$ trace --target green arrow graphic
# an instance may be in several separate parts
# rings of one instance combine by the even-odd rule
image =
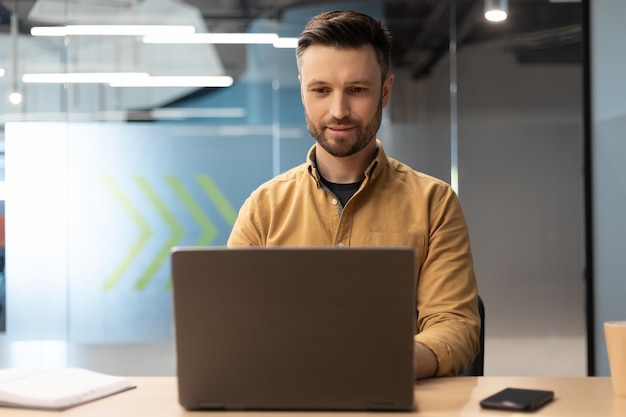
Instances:
[[[165,221],[172,232],[164,245],[160,248],[150,264],[146,269],[134,286],[135,289],[140,290],[144,289],[154,277],[158,270],[168,258],[172,246],[175,246],[183,237],[185,233],[183,228],[147,181],[142,177],[136,177],[135,180],[144,194],[156,209],[159,214]]]
[[[152,235],[152,231],[148,224],[132,204],[120,188],[112,178],[105,178],[104,180],[111,191],[120,203],[122,207],[128,214],[139,230],[139,235],[121,261],[107,279],[103,285],[103,290],[110,290],[117,284],[125,272],[146,244]]]
[[[202,234],[196,242],[196,245],[202,246],[210,244],[216,236],[218,232],[216,227],[204,213],[199,205],[185,188],[176,176],[168,176],[166,179],[178,197],[200,227]]]
[[[168,259],[171,248],[181,241],[185,234],[184,229],[146,179],[136,175],[135,180],[141,190],[163,219],[171,231],[169,238],[159,249],[153,259],[134,285],[134,289],[141,290],[148,286],[164,263]],[[110,178],[104,178],[111,191],[131,218],[140,231],[139,236],[116,268],[104,284],[103,288],[108,290],[115,287],[125,272],[138,256],[153,234],[153,230],[117,184]],[[165,177],[166,181],[199,226],[202,232],[195,244],[199,246],[209,245],[219,233],[214,224],[204,212],[201,207],[177,177],[171,175]],[[237,214],[220,190],[208,175],[200,174],[196,176],[196,180],[215,206],[221,215],[230,226],[234,224]],[[166,289],[171,289],[171,280],[166,285]]]
[[[225,220],[227,221],[230,226],[234,225],[237,216],[237,212],[233,208],[210,177],[206,175],[201,174],[196,176],[196,179],[202,188],[212,201]]]

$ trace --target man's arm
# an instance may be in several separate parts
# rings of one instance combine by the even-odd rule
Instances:
[[[449,186],[438,188],[438,195],[433,198],[430,214],[430,234],[427,252],[419,274],[417,286],[418,333],[415,337],[415,342],[422,344],[434,354],[436,363],[436,376],[458,375],[463,372],[471,363],[479,349],[480,318],[477,301],[478,290],[473,268],[468,229],[457,196]],[[422,359],[422,363],[416,363],[418,377],[432,372],[432,368],[428,368],[429,361]]]
[[[246,199],[239,210],[238,215],[227,242],[227,247],[263,246],[263,240],[255,227],[254,215],[255,215],[253,198],[251,196]]]
[[[414,373],[415,379],[420,379],[432,377],[436,375],[438,365],[437,364],[437,359],[434,353],[422,343],[415,341],[414,344]]]

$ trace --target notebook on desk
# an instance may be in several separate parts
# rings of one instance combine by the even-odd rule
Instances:
[[[415,323],[415,274],[413,249],[399,248],[237,248],[196,247],[192,248],[174,248],[171,252],[179,403],[186,409],[325,410],[413,410],[413,338]]]

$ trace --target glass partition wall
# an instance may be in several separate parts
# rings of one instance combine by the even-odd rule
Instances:
[[[584,284],[583,277],[582,72],[580,3],[510,2],[508,20],[494,25],[483,18],[483,1],[356,1],[307,3],[280,1],[270,12],[252,14],[263,2],[251,2],[246,20],[244,10],[209,10],[192,1],[132,1],[103,5],[90,1],[38,1],[1,4],[20,19],[1,37],[0,68],[0,123],[5,152],[6,279],[4,275],[0,366],[80,366],[117,374],[171,375],[175,370],[168,250],[177,245],[224,245],[242,200],[260,183],[303,161],[313,141],[305,128],[292,42],[308,19],[319,11],[341,8],[361,10],[385,21],[394,32],[394,91],[379,134],[389,154],[424,172],[452,183],[460,197],[469,223],[480,291],[487,308],[486,374],[494,375],[585,374]],[[96,30],[111,30],[112,25],[159,26],[154,34],[77,34],[76,22]],[[231,44],[207,37],[220,33],[244,33],[258,37]],[[36,36],[30,29],[52,26],[67,32]],[[14,91],[23,95],[18,105],[2,99]]]
[[[484,19],[484,2],[452,1],[440,6],[443,10],[431,24],[413,53],[414,65],[396,70],[396,85],[390,111],[392,131],[390,139],[394,153],[418,169],[448,181],[456,187],[469,224],[479,290],[486,304],[486,350],[485,373],[491,375],[585,375],[587,371],[585,312],[583,130],[582,8],[580,2],[509,2],[507,19],[495,24]],[[435,50],[426,47],[433,44],[440,46]]]

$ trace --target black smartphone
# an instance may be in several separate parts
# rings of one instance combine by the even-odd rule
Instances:
[[[554,399],[554,392],[546,390],[525,389],[515,388],[507,388],[484,399],[480,402],[480,406],[484,408],[493,409],[523,411],[533,411],[538,409]]]

